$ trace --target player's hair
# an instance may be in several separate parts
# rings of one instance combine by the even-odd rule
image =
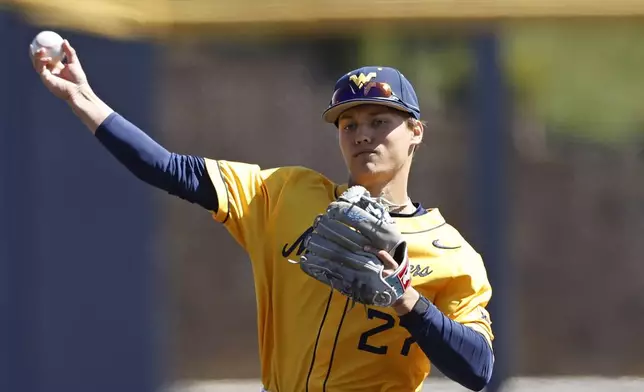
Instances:
[[[416,125],[417,122],[421,123],[425,129],[427,126],[427,122],[423,120],[418,120],[411,116],[406,120],[407,125],[411,128]]]

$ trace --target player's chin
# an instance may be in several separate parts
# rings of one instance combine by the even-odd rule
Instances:
[[[374,153],[367,153],[354,156],[351,162],[352,169],[363,171],[380,171],[384,163],[382,159],[378,154]]]
[[[372,161],[362,162],[361,163],[352,165],[351,171],[352,177],[356,182],[360,184],[365,185],[372,183],[380,178],[384,175],[389,171],[387,168],[382,165]]]

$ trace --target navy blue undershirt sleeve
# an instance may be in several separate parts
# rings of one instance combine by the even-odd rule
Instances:
[[[410,332],[412,336],[434,366],[446,376],[471,390],[480,391],[489,383],[492,373],[494,362],[494,357],[492,349],[483,335],[471,328],[452,320],[446,316],[433,304],[422,296],[411,312],[400,317],[400,324]]]
[[[217,195],[206,169],[205,161],[203,157],[171,153],[136,126],[117,113],[111,113],[96,130],[95,135],[102,145],[121,163],[138,178],[147,183],[190,202],[195,203],[211,211],[217,211],[218,207]]]

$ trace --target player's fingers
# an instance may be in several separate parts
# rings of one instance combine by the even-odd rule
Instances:
[[[37,70],[38,72],[41,66],[40,61],[44,56],[45,58],[45,50],[43,49],[37,50],[39,51],[34,52],[32,56],[31,57],[33,67]]]
[[[65,69],[65,65],[62,62],[58,62],[57,64],[51,67],[50,67],[52,74],[57,76],[61,75],[61,72]]]
[[[73,80],[74,77],[69,68],[65,65],[61,63],[60,72],[59,70],[58,76],[68,81]]]
[[[52,62],[52,58],[48,57],[44,57],[40,59],[39,62],[43,63],[44,67],[51,71],[54,71],[62,64],[59,62],[55,64]]]
[[[52,72],[46,67],[48,66],[43,66],[39,72],[41,80],[47,85],[51,85],[53,82],[54,75],[52,75]]]
[[[38,58],[43,57],[45,54],[45,49],[43,48],[41,48],[32,53],[32,59],[34,60]]]
[[[383,250],[379,250],[369,246],[365,246],[364,250],[377,256],[379,260],[383,263],[385,269],[389,269],[394,270],[398,267],[398,264],[393,258],[390,254]]]
[[[58,69],[56,65],[51,63],[51,58],[44,57],[37,61],[38,66],[37,70],[41,78],[45,83],[50,84],[54,83],[55,76],[54,72]]]
[[[48,68],[52,60],[50,57],[39,57],[34,60],[34,66],[37,72],[41,72],[43,68]]]
[[[67,59],[67,63],[71,64],[78,63],[79,63],[79,60],[75,49],[71,46],[69,42],[65,39],[63,42],[62,47]]]

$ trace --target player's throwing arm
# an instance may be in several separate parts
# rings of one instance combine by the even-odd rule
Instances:
[[[121,116],[99,98],[90,86],[78,55],[69,42],[52,31],[40,32],[30,45],[30,53],[33,65],[44,85],[54,96],[66,102],[81,121],[96,137],[103,146],[129,170],[140,179],[154,186],[212,211],[218,210],[216,192],[206,172],[206,163],[203,157],[171,153],[153,140],[140,129]]]

